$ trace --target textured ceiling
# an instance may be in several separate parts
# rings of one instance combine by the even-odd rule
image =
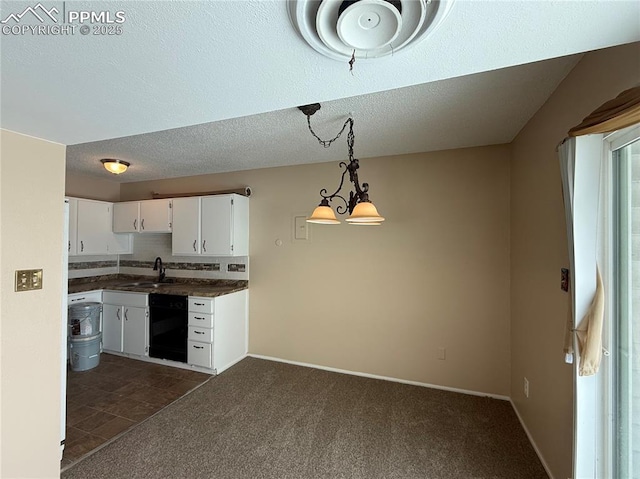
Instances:
[[[312,126],[322,139],[332,138],[339,130],[350,112],[355,121],[355,155],[361,158],[510,142],[579,59],[580,55],[537,63],[323,103],[321,110],[311,117]],[[71,146],[67,150],[68,169],[77,173],[92,174],[127,182],[257,168],[347,159],[346,134],[330,148],[324,148],[309,134],[305,115],[295,107],[284,110],[170,130]],[[132,163],[130,171],[116,178],[99,167],[99,159],[107,157],[123,159]]]
[[[324,161],[343,156],[332,150],[309,150],[312,141],[298,142],[305,134],[304,119],[294,106],[320,101],[325,106],[314,119],[331,136],[350,110],[356,116],[356,154],[361,157],[508,141],[543,102],[577,59],[536,62],[640,40],[640,3],[633,1],[455,1],[449,15],[434,33],[412,48],[375,62],[357,61],[352,75],[346,64],[321,56],[304,42],[291,26],[284,0],[233,1],[41,2],[47,8],[126,12],[121,35],[2,35],[0,54],[0,127],[69,145],[68,169],[98,175],[106,174],[95,166],[95,159],[109,151],[131,160],[135,167],[119,182],[310,161]],[[0,16],[3,20],[37,2],[1,1]],[[100,141],[163,130],[167,133],[104,142]],[[169,164],[178,158],[180,170]]]

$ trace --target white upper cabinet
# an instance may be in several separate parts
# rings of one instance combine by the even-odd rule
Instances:
[[[77,222],[77,255],[95,255],[108,254],[108,243],[111,232],[111,204],[104,202],[78,199]]]
[[[131,235],[116,234],[112,233],[112,217],[113,203],[75,198],[69,198],[70,209],[69,228],[69,255],[102,255],[132,253]]]
[[[159,233],[163,232],[170,233],[172,230],[172,199],[158,199],[156,200],[150,200],[140,201],[140,233]]]
[[[150,200],[114,203],[113,229],[113,233],[170,233],[172,230],[172,199],[159,199],[157,200]]]
[[[68,253],[70,256],[77,255],[77,218],[78,200],[75,198],[67,198],[69,203],[69,213],[68,236]]]
[[[113,233],[133,233],[138,232],[140,223],[139,218],[139,202],[135,201],[133,202],[122,202],[114,204],[113,215]]]
[[[185,198],[174,198],[173,203],[173,221],[172,244],[172,255],[199,255],[201,251],[200,248],[200,197],[187,197]]]
[[[234,255],[233,234],[233,217],[232,213],[234,205],[231,198],[224,196],[216,196],[202,197],[201,202],[201,248],[202,254],[215,255]]]
[[[173,224],[172,247],[173,255],[241,256],[248,256],[249,208],[249,201],[246,197],[234,194],[201,197],[175,198],[173,202]]]

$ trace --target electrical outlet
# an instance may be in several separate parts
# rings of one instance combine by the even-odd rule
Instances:
[[[524,379],[524,394],[526,398],[529,398],[529,382],[527,378],[525,376]]]

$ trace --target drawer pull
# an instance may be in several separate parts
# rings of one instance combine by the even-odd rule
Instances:
[[[205,318],[203,317],[194,317],[195,319],[200,320],[205,320]]]
[[[195,335],[196,334],[204,335],[206,333],[199,331],[194,331]]]
[[[81,298],[72,299],[71,302],[73,302],[82,301],[86,299],[85,297],[81,297]]]
[[[194,305],[199,306],[203,306],[206,304],[202,303],[195,303],[194,301]]]
[[[199,346],[193,345],[194,348],[199,349],[204,349],[204,348],[203,346]]]

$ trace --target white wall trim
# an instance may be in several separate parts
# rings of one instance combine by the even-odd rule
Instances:
[[[555,479],[552,473],[550,468],[546,462],[543,456],[526,425],[516,406],[510,398],[511,404],[520,422],[520,423],[526,434],[538,457],[550,479]]]
[[[430,388],[465,394],[477,396],[488,397],[495,399],[510,401],[508,396],[499,395],[482,392],[468,390],[437,385],[383,376],[361,372],[347,370],[313,364],[294,361],[279,358],[249,353],[249,357],[284,363],[339,373],[394,382],[411,385]]]

